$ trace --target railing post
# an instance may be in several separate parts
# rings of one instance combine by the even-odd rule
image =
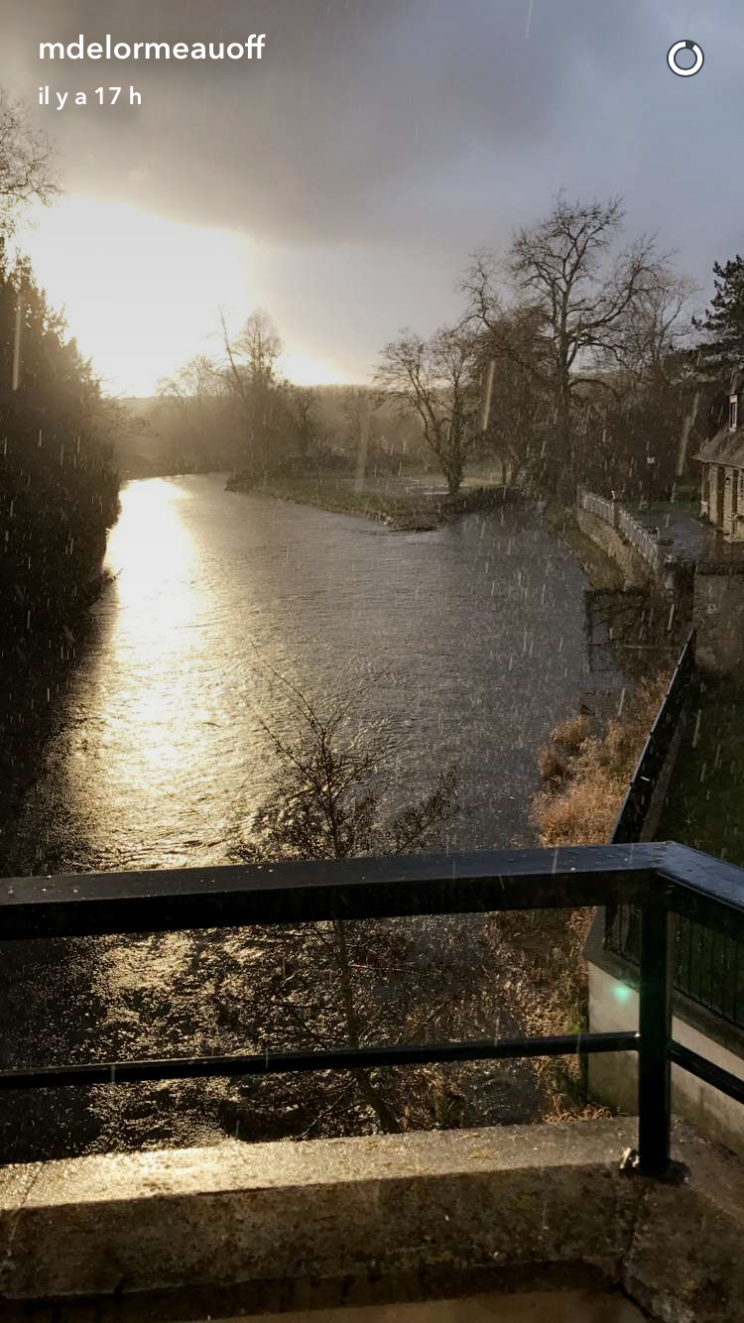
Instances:
[[[671,1092],[671,1068],[669,1054],[671,1034],[672,1000],[670,948],[670,916],[663,891],[653,891],[643,906],[641,920],[640,998],[639,1023],[640,1041],[638,1071],[638,1142],[639,1168],[643,1175],[658,1176],[668,1174],[670,1158]]]

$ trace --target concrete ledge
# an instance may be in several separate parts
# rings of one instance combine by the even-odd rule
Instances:
[[[411,1279],[474,1283],[495,1272],[525,1275],[533,1291],[540,1270],[564,1270],[569,1285],[588,1268],[616,1287],[631,1281],[638,1300],[680,1303],[683,1279],[685,1308],[705,1292],[704,1309],[688,1316],[702,1322],[742,1317],[729,1311],[729,1301],[744,1296],[744,1270],[733,1267],[744,1228],[742,1168],[688,1136],[685,1151],[716,1191],[712,1202],[695,1177],[682,1191],[618,1173],[619,1154],[635,1142],[635,1124],[626,1120],[429,1133],[362,1139],[245,1146],[233,1141],[215,1148],[78,1159],[0,1171],[0,1291],[4,1318],[191,1319],[305,1307],[309,1285],[314,1307],[339,1301],[339,1284],[369,1284]]]

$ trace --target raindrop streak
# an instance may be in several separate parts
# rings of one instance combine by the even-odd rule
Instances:
[[[16,391],[19,385],[20,379],[21,347],[22,324],[23,310],[23,302],[20,297],[16,309],[13,358],[12,379],[12,390]]]

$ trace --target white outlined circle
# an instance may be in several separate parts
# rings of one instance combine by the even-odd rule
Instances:
[[[704,65],[704,54],[702,48],[695,42],[688,40],[681,40],[671,46],[667,54],[667,62],[672,72],[680,77],[688,77],[697,74]],[[695,57],[694,65],[686,68],[677,64],[676,59],[677,54],[683,50],[691,51]]]

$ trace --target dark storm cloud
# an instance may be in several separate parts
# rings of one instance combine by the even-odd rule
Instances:
[[[148,171],[147,196],[164,210],[194,219],[249,228],[255,234],[314,241],[400,232],[419,207],[431,205],[450,177],[466,210],[491,187],[504,159],[501,187],[519,194],[520,175],[572,153],[570,136],[576,115],[602,123],[605,97],[623,88],[628,118],[634,122],[639,72],[651,61],[660,92],[673,81],[664,66],[665,39],[659,13],[669,5],[585,0],[442,0],[272,0],[272,4],[225,0],[215,4],[129,0],[126,6],[93,0],[44,0],[31,6],[11,3],[11,29],[32,100],[39,82],[92,89],[102,82],[135,83],[144,96],[142,112],[65,109],[44,115],[66,149],[76,186],[116,193],[131,175]],[[108,32],[120,40],[241,40],[255,30],[267,33],[265,58],[259,63],[39,62],[38,40],[98,39]],[[583,106],[588,79],[598,100]],[[406,212],[395,205],[399,187]],[[616,125],[604,127],[610,141]]]
[[[345,245],[341,266],[354,279],[349,244],[367,252],[356,272],[359,296],[375,298],[367,274],[383,267],[395,287],[407,268],[412,282],[410,321],[432,308],[425,282],[436,267],[441,290],[449,290],[473,247],[505,241],[512,227],[545,211],[558,188],[587,196],[623,193],[633,229],[656,230],[700,279],[714,257],[741,245],[742,173],[733,164],[744,82],[744,30],[738,0],[715,0],[703,7],[675,0],[263,0],[178,1],[6,0],[4,46],[11,51],[13,85],[33,103],[39,83],[91,90],[103,82],[137,86],[144,106],[39,112],[62,146],[68,189],[131,200],[190,221],[237,228],[262,241],[296,250]],[[117,40],[245,40],[253,31],[267,33],[262,63],[39,62],[39,40],[99,39],[109,31]],[[706,68],[694,79],[674,78],[666,67],[666,49],[679,38],[694,38],[706,49]]]
[[[142,115],[103,115],[97,107],[46,116],[67,148],[82,143],[86,153],[75,162],[75,181],[101,192],[114,191],[132,170],[152,172],[148,192],[162,207],[206,221],[250,227],[256,233],[320,240],[399,227],[390,205],[397,185],[420,190],[422,201],[440,177],[469,153],[502,144],[528,149],[547,135],[563,75],[559,62],[549,62],[537,97],[532,80],[513,66],[514,47],[523,59],[523,6],[449,0],[282,0],[272,3],[160,4],[139,0],[124,6],[74,1],[19,8],[15,29],[23,35],[30,96],[40,81],[92,88],[102,81],[134,82],[144,95]],[[92,41],[109,31],[120,40],[239,40],[253,31],[267,32],[265,59],[258,63],[40,63],[36,57],[39,39],[70,41],[82,32]]]

